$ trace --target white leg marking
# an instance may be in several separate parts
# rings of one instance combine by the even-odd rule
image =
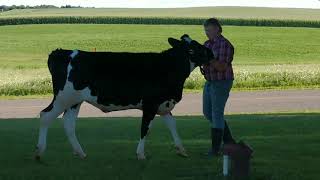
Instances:
[[[172,137],[174,141],[177,153],[179,155],[186,157],[188,156],[187,153],[186,153],[176,129],[176,122],[175,118],[171,115],[170,114],[161,115],[161,116],[166,125],[169,129],[171,133]]]
[[[72,146],[73,150],[76,155],[79,155],[80,158],[85,158],[86,156],[86,155],[82,149],[81,145],[79,143],[75,133],[75,129],[76,121],[80,108],[81,104],[80,104],[75,108],[70,108],[67,110],[66,111],[63,116],[64,122],[64,126],[65,132],[68,138],[70,143]]]
[[[65,110],[60,105],[55,102],[57,102],[56,100],[53,104],[53,108],[48,112],[42,112],[40,115],[40,125],[38,142],[37,146],[37,150],[36,155],[40,157],[44,152],[46,148],[46,142],[48,129],[53,120],[54,120]]]
[[[144,152],[145,140],[145,136],[142,140],[141,138],[137,147],[137,152],[136,150],[138,160],[142,160],[146,159]]]

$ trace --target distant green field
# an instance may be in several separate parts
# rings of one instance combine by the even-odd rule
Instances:
[[[203,32],[202,26],[176,25],[83,25],[64,25],[38,25],[4,26],[0,27],[0,95],[44,95],[51,92],[51,82],[46,63],[49,53],[56,48],[77,49],[91,51],[95,48],[100,51],[158,52],[169,48],[166,38],[171,37],[179,38],[182,34],[187,33],[194,39],[203,44],[206,38]],[[235,46],[234,66],[236,74],[235,89],[246,89],[313,88],[318,88],[320,83],[320,35],[320,29],[312,28],[288,28],[254,27],[224,26],[224,34]],[[204,80],[200,72],[196,70],[184,85],[186,89],[198,90],[202,88]]]
[[[43,158],[43,163],[37,163],[32,159],[37,139],[39,123],[38,119],[20,119],[0,120],[1,143],[0,147],[2,155],[0,157],[0,180],[42,180],[46,179],[53,180],[99,180],[103,179],[120,180],[126,179],[135,180],[185,180],[222,179],[222,158],[207,159],[203,154],[210,147],[208,122],[203,117],[191,116],[189,117],[177,117],[177,127],[185,147],[191,157],[187,158],[178,157],[175,152],[169,132],[160,118],[156,118],[147,140],[145,149],[148,159],[144,161],[136,160],[135,152],[139,137],[140,127],[140,118],[85,118],[77,121],[77,132],[80,142],[89,156],[85,161],[73,156],[71,148],[65,135],[61,122],[55,121],[48,133],[48,148]],[[320,146],[319,139],[320,113],[290,113],[286,114],[230,115],[226,116],[237,140],[245,140],[254,150],[251,173],[251,180],[315,180],[320,179],[318,164],[320,160]]]
[[[296,9],[274,8],[265,8],[243,7],[199,7],[197,8],[159,8],[143,9],[139,8],[135,9],[117,8],[90,8],[54,9],[36,9],[16,10],[0,13],[0,17],[21,17],[56,16],[112,16],[135,17],[214,17],[232,18],[253,19],[284,19],[307,20],[320,20],[320,10],[314,9]]]
[[[202,26],[166,25],[24,25],[22,26],[6,26],[0,27],[0,66],[10,68],[37,68],[46,67],[46,63],[48,55],[51,51],[57,48],[78,49],[92,51],[94,47],[99,51],[118,51],[141,52],[160,52],[170,47],[167,41],[168,36],[178,38],[185,33],[189,34],[192,38],[202,43],[206,40]],[[249,65],[298,64],[316,64],[320,63],[320,29],[314,28],[281,28],[224,26],[224,34],[234,45],[236,49],[235,54],[234,64],[238,65],[251,64]]]

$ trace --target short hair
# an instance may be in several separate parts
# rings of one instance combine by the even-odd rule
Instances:
[[[215,26],[219,28],[219,33],[222,33],[222,28],[220,23],[218,19],[214,18],[210,18],[206,20],[203,25],[204,25],[204,27],[210,26],[211,25]]]

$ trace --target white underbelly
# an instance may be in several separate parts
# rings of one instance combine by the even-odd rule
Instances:
[[[138,104],[132,105],[133,104],[125,105],[117,105],[113,104],[105,105],[99,104],[95,101],[86,101],[96,107],[102,111],[106,113],[108,112],[124,110],[133,109],[142,109],[142,102],[141,100]]]
[[[95,106],[100,109],[104,112],[120,111],[121,110],[136,109],[141,109],[142,107],[142,106],[140,103],[136,105],[128,105],[124,106],[111,104],[106,106],[104,105],[96,104],[93,106]]]
[[[91,104],[98,108],[102,111],[104,112],[108,112],[124,110],[133,109],[137,109],[142,110],[142,104],[141,102],[135,105],[126,105],[124,106],[111,104],[109,105],[103,105],[95,103],[89,102]],[[166,101],[159,105],[157,112],[157,114],[158,114],[162,115],[167,114],[171,112],[175,106],[176,102],[173,100],[169,100],[171,101]]]
[[[98,104],[96,96],[92,96],[90,91],[89,88],[86,88],[81,92],[83,100],[89,103],[98,108],[104,112],[108,112],[124,110],[131,109],[138,109],[142,110],[142,99],[139,103],[135,104],[123,105],[118,105],[112,104],[106,105]],[[157,114],[164,115],[162,114],[167,114],[171,112],[177,102],[175,100],[171,99],[172,100],[165,101],[159,105],[157,112]]]
[[[141,109],[142,107],[142,101],[136,104],[122,105],[116,105],[111,103],[111,104],[106,105],[100,104],[97,102],[98,100],[97,96],[92,96],[89,88],[84,88],[86,89],[82,90],[82,96],[83,100],[96,107],[104,112],[108,112],[115,111],[131,109]]]
[[[157,114],[163,115],[167,114],[171,112],[175,106],[176,103],[178,103],[174,100],[172,99],[168,101],[166,101],[160,104],[158,110]]]

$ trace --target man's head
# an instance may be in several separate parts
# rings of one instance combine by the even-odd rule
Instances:
[[[222,33],[222,28],[219,21],[215,18],[210,18],[205,21],[203,25],[204,25],[204,29],[206,34],[208,38],[208,39],[212,40]]]

